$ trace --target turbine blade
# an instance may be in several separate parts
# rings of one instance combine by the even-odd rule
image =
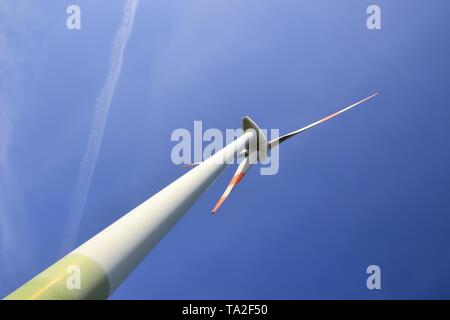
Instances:
[[[272,140],[269,143],[269,147],[271,148],[302,132],[307,130],[321,123],[331,119],[338,115],[339,115],[365,102],[378,95],[378,93],[376,93],[355,103],[340,110],[321,119],[300,129],[294,131]]]
[[[210,213],[215,214],[224,201],[229,195],[235,186],[240,183],[240,182],[243,178],[250,167],[249,159],[247,156],[239,165],[233,177],[229,183],[226,189]]]
[[[182,167],[188,168],[190,167],[194,167],[202,163],[200,162],[194,162],[196,163],[191,163],[183,164]]]

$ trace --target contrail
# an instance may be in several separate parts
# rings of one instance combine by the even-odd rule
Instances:
[[[104,85],[97,100],[94,110],[91,127],[86,149],[79,167],[79,174],[72,200],[71,207],[69,211],[68,223],[63,238],[63,250],[65,251],[72,248],[75,244],[82,217],[90,187],[93,174],[96,164],[103,137],[106,122],[111,103],[120,74],[123,60],[124,51],[132,29],[135,15],[139,0],[127,0],[124,5],[122,22],[115,35],[109,64],[110,68]]]

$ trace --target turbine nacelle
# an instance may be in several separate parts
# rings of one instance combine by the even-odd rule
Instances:
[[[242,127],[245,133],[251,131],[254,135],[254,138],[249,141],[247,147],[245,151],[245,157],[250,157],[250,164],[254,164],[258,161],[264,161],[267,157],[267,153],[269,149],[268,141],[264,133],[256,123],[256,122],[249,117],[245,115],[242,119]]]

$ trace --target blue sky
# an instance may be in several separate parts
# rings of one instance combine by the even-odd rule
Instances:
[[[215,217],[208,214],[233,174],[232,168],[210,188],[111,297],[115,299],[228,298],[270,299],[329,298],[449,298],[450,238],[450,158],[448,86],[450,82],[448,27],[449,1],[338,1],[238,0],[156,1],[140,1],[109,111],[76,242],[82,243],[185,172],[171,162],[171,132],[178,128],[192,129],[194,120],[202,120],[204,128],[238,128],[242,116],[249,115],[264,128],[279,128],[282,134],[301,127],[377,91],[381,94],[369,103],[281,145],[279,174],[264,177],[252,168]],[[114,36],[122,20],[123,1],[8,1],[0,2],[0,296],[4,296],[68,252],[61,249],[80,166],[90,133],[93,111],[109,71]],[[66,6],[77,3],[82,9],[82,30],[70,31],[65,27]],[[366,287],[366,267],[374,263],[382,267],[382,291],[369,291]],[[366,29],[367,5],[378,4],[382,11],[382,31]]]

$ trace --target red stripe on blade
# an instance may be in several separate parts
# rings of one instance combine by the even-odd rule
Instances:
[[[226,198],[225,197],[221,197],[214,207],[211,212],[212,214],[216,213],[216,212],[220,206],[221,206],[223,202]]]
[[[229,185],[232,185],[239,184],[241,180],[242,180],[245,175],[245,173],[240,173],[236,175],[235,175],[230,182]]]

